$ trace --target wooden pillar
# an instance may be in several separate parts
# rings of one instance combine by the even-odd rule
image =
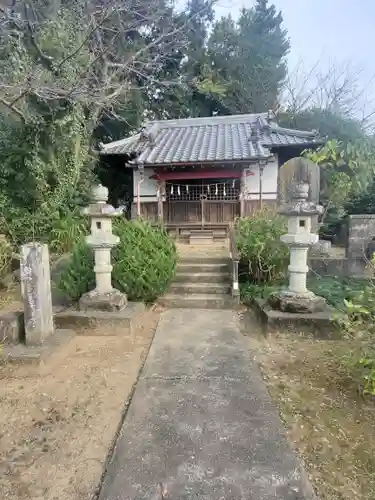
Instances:
[[[246,172],[244,168],[241,173],[240,184],[240,217],[244,217],[245,215],[245,202],[246,182]]]
[[[264,169],[266,166],[268,162],[268,160],[261,160],[258,162],[259,174],[259,206],[261,211],[263,207],[263,177]]]
[[[160,181],[159,179],[158,184],[157,194],[158,212],[158,220],[162,223],[164,218],[163,209],[163,200],[165,192],[165,181]]]
[[[144,179],[144,168],[143,164],[138,164],[139,180],[137,184],[137,217],[140,217],[141,215],[141,199],[140,201],[141,193],[141,189],[140,185],[143,183]]]

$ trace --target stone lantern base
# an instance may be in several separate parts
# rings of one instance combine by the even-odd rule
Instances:
[[[272,309],[281,311],[282,312],[306,314],[311,313],[316,313],[325,311],[327,308],[326,300],[322,297],[316,295],[312,292],[308,291],[300,294],[291,292],[285,289],[284,291],[276,292],[270,295],[267,302]]]
[[[117,312],[122,310],[126,307],[127,303],[127,296],[123,293],[116,289],[112,289],[110,292],[104,293],[100,293],[95,289],[83,295],[79,301],[79,311],[94,310],[112,312]]]

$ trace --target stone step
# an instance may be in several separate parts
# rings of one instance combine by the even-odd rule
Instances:
[[[185,295],[169,293],[162,297],[158,300],[159,304],[166,307],[175,308],[186,308],[209,309],[232,309],[235,304],[231,295],[225,294],[218,295],[214,294],[195,294]]]
[[[199,273],[211,273],[215,274],[220,273],[226,276],[229,272],[229,266],[226,264],[178,264],[177,273],[188,273],[192,274]]]
[[[191,236],[200,237],[208,237],[213,236],[213,230],[201,229],[199,230],[191,230],[190,233]]]
[[[199,236],[199,237],[194,236],[190,236],[189,241],[190,244],[195,246],[200,245],[204,246],[211,245],[214,243],[213,237],[210,238],[205,236],[203,237]]]
[[[230,261],[229,256],[210,257],[203,255],[196,255],[192,256],[180,256],[178,262],[179,265],[184,265],[188,264],[197,265],[203,264],[214,265],[220,265],[224,264],[228,266]]]
[[[169,287],[169,291],[174,294],[211,294],[215,295],[228,294],[230,293],[231,288],[229,284],[216,283],[207,283],[191,282],[189,283],[174,283]]]
[[[229,272],[192,272],[194,273],[188,272],[181,272],[177,271],[177,273],[174,279],[174,283],[188,283],[192,282],[197,283],[195,282],[208,283],[230,283],[231,280]]]

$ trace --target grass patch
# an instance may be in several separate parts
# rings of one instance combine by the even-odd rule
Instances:
[[[310,291],[325,298],[330,305],[340,310],[345,310],[344,300],[352,300],[369,285],[369,280],[364,279],[327,277],[310,276],[308,280],[307,286]],[[242,303],[249,304],[254,297],[267,299],[270,294],[288,285],[287,280],[281,280],[278,282],[270,284],[244,283],[242,283],[240,288]]]
[[[370,284],[369,280],[363,279],[350,278],[323,277],[314,276],[308,278],[308,288],[316,294],[325,298],[329,304],[338,309],[343,310],[345,309],[344,300],[352,300]]]
[[[362,397],[359,388],[360,381],[343,360],[343,354],[358,347],[358,341],[318,341],[299,337],[293,338],[280,334],[266,339],[262,336],[249,338],[250,347],[260,364],[272,395],[278,406],[287,427],[290,440],[303,458],[306,468],[320,500],[375,500],[375,421],[374,417],[375,405],[373,399]]]

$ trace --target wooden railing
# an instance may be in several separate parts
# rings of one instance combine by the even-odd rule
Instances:
[[[239,286],[238,271],[239,267],[240,255],[237,245],[236,230],[234,225],[229,226],[229,244],[231,264],[232,289],[232,297],[239,301],[240,292],[239,291]]]

